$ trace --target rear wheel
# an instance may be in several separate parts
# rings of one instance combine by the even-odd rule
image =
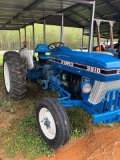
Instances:
[[[43,98],[38,104],[36,108],[36,119],[39,132],[46,143],[51,147],[55,149],[59,148],[59,147],[64,145],[68,140],[69,139],[70,131],[69,121],[66,113],[64,109],[61,105],[56,99],[52,98]]]
[[[26,68],[25,64],[18,53],[13,51],[9,51],[5,53],[3,59],[3,68],[4,66],[3,72],[5,88],[7,95],[11,98],[16,99],[20,99],[24,97],[25,96],[26,88]]]

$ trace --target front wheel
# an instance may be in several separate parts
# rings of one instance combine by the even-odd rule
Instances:
[[[68,118],[66,113],[64,109],[61,105],[56,99],[52,98],[43,98],[38,104],[36,108],[36,119],[39,132],[46,143],[51,147],[55,149],[60,148],[58,147],[62,146],[68,141],[70,133],[70,127]]]

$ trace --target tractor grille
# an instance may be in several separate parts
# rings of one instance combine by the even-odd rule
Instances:
[[[116,81],[105,82],[95,81],[95,82],[92,89],[88,99],[89,102],[93,104],[97,104],[101,102],[101,101],[105,96],[107,91],[120,88],[120,80],[116,80]],[[113,93],[114,95],[113,94],[113,99],[115,99],[115,93]],[[109,97],[108,98],[109,100]]]

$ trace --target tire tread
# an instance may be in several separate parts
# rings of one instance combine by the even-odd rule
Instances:
[[[39,132],[46,143],[51,147],[55,149],[56,149],[66,144],[69,138],[70,134],[70,127],[68,118],[66,113],[64,109],[61,105],[55,98],[47,97],[42,99],[38,102],[38,103],[36,107],[36,119]],[[45,136],[42,130],[41,129],[39,122],[39,113],[41,108],[42,110],[42,107],[46,107],[53,115],[56,125],[57,129],[58,127],[58,133],[59,131],[58,135],[56,132],[56,138],[55,136],[54,140],[50,140],[46,137]]]
[[[10,78],[10,80],[11,86],[9,94],[6,89],[6,91],[9,97],[14,99],[18,100],[24,97],[25,96],[26,88],[26,67],[22,60],[22,59],[19,54],[20,53],[18,53],[14,51],[7,51],[9,52],[5,52],[4,55],[3,59],[3,63],[6,62],[9,68]]]

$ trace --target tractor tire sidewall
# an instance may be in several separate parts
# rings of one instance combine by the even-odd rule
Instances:
[[[64,138],[61,144],[64,145],[66,144],[69,139],[70,135],[70,126],[69,119],[65,110],[58,101],[54,98],[52,98],[52,100],[56,106],[56,108],[57,106],[60,114],[61,114],[62,118],[62,126],[64,137]]]
[[[4,80],[4,84],[6,93],[9,98],[14,98],[12,99],[18,100],[24,98],[26,91],[26,74],[27,72],[26,67],[25,65],[27,64],[24,64],[22,59],[20,57],[19,53],[13,51],[9,51],[5,53],[4,52],[3,62],[3,66],[4,68],[4,64],[6,63],[8,68],[9,74],[10,85],[10,89],[8,93],[6,86],[5,77]],[[5,71],[3,68],[3,77],[4,77]]]
[[[41,128],[38,120],[37,121],[38,125],[37,123],[38,129],[41,135],[44,140],[49,146],[53,146],[53,144],[56,144],[56,146],[52,147],[56,149],[59,143],[60,143],[60,139],[63,137],[61,137],[62,135],[61,130],[58,129],[62,127],[59,120],[58,119],[57,115],[55,111],[56,110],[54,110],[48,106],[50,105],[48,104],[46,104],[41,102],[40,105],[42,106],[38,109],[37,110],[37,119],[39,118],[39,114],[40,110],[44,107],[48,109],[51,113],[54,119],[56,127],[56,133],[55,138],[51,140],[52,139],[48,139],[43,132]]]
[[[55,104],[53,99],[55,98],[45,98],[40,101],[39,102],[36,108],[36,118],[38,130],[41,136],[48,145],[53,148],[56,149],[62,146],[63,145],[68,141],[69,137],[69,130],[70,130],[69,126],[67,129],[67,131],[68,129],[67,138],[65,133],[66,128],[64,126],[64,121],[60,111],[58,107],[57,109],[58,106],[54,106]],[[49,110],[53,117],[55,122],[56,128],[56,134],[54,139],[48,139],[45,135],[41,128],[39,121],[39,113],[42,108],[45,108]],[[69,123],[67,120],[66,125],[68,122],[68,127],[69,125]],[[61,107],[63,110],[62,106]]]
[[[11,97],[12,91],[12,89],[13,87],[11,82],[12,80],[10,68],[10,65],[4,58],[3,63],[3,68],[4,66],[5,61],[7,64],[8,69],[9,73],[10,83],[10,91],[8,93],[6,86],[5,80],[4,78],[4,83],[6,94],[10,97]],[[4,75],[4,68],[3,70],[3,77]]]

